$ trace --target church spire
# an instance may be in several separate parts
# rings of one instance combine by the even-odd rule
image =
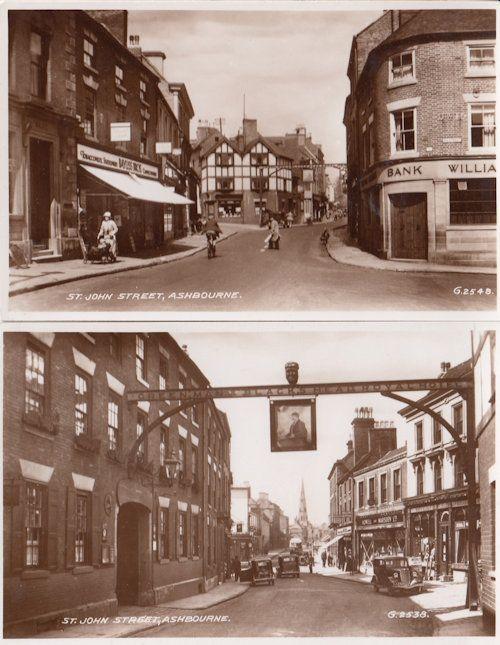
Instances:
[[[307,509],[305,493],[304,483],[302,478],[301,487],[300,502],[299,511],[298,524],[302,527],[307,527],[308,523]]]

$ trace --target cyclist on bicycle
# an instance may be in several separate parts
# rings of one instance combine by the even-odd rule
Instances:
[[[213,246],[214,251],[215,249],[215,241],[219,236],[222,232],[218,224],[215,220],[213,215],[209,215],[208,220],[204,226],[202,232],[206,235],[207,241],[207,247]]]

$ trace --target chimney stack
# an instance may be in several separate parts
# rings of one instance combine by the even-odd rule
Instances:
[[[243,118],[243,134],[245,145],[246,145],[251,141],[255,140],[258,136],[257,123],[257,119],[253,119]]]
[[[143,54],[148,60],[158,71],[164,77],[164,63],[166,56],[164,52],[160,51],[144,51]]]

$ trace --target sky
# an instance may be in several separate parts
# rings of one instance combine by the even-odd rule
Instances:
[[[199,120],[213,122],[222,117],[224,134],[234,136],[241,125],[243,114],[243,97],[245,93],[246,117],[257,119],[260,133],[269,136],[293,132],[298,124],[305,125],[316,143],[322,144],[327,162],[345,162],[345,133],[343,123],[344,102],[349,90],[347,69],[352,37],[381,15],[381,11],[317,11],[310,8],[317,5],[308,5],[308,10],[284,11],[153,11],[135,11],[129,11],[129,34],[139,34],[142,50],[162,50],[166,55],[164,74],[168,80],[185,82],[194,107],[193,135]]]
[[[317,324],[318,331],[223,332],[172,333],[179,345],[187,345],[189,354],[214,386],[270,384],[286,383],[284,368],[285,362],[293,360],[299,363],[299,383],[311,383],[409,378],[434,378],[439,375],[441,362],[459,363],[471,357],[470,326],[448,323],[426,323],[424,330],[421,324],[372,325],[372,332],[351,322],[350,331],[326,332]],[[301,481],[304,480],[309,517],[316,524],[327,523],[329,508],[328,474],[334,461],[344,456],[355,408],[363,406],[373,407],[375,420],[394,420],[398,429],[398,447],[405,444],[405,425],[397,412],[404,406],[379,395],[336,395],[317,397],[317,452],[271,453],[269,437],[269,403],[267,399],[219,399],[216,403],[221,410],[227,412],[232,434],[231,467],[235,484],[250,483],[252,496],[257,498],[259,491],[268,492],[271,500],[279,504],[292,521],[297,516]]]

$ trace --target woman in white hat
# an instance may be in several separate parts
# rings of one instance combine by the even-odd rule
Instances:
[[[103,219],[97,238],[98,243],[101,238],[110,244],[110,250],[116,259],[117,253],[117,247],[116,234],[118,230],[118,227],[114,220],[111,217],[111,212],[107,211],[103,215]]]

